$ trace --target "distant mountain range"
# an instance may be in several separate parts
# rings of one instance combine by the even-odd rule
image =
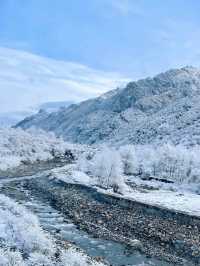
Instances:
[[[19,112],[10,112],[0,113],[0,127],[8,127],[14,125],[27,116],[29,116],[33,113],[30,112],[23,111]]]
[[[134,82],[130,82],[125,88],[114,90],[99,97],[76,104],[70,106],[53,113],[41,112],[35,115],[29,117],[18,123],[17,127],[28,128],[34,126],[49,131],[53,131],[59,136],[63,136],[66,140],[74,142],[91,144],[96,143],[102,143],[106,142],[112,144],[117,145],[129,143],[140,144],[158,143],[171,142],[175,144],[180,144],[191,145],[200,144],[200,70],[193,67],[185,67],[180,69],[173,69],[152,78],[148,78]]]
[[[68,101],[65,101],[61,102],[50,102],[44,103],[35,107],[29,108],[29,109],[25,111],[21,111],[11,112],[0,113],[0,127],[6,127],[13,126],[17,123],[24,119],[25,117],[36,114],[38,111],[42,110],[48,113],[56,112],[57,111],[61,108],[63,107],[67,107],[73,103],[73,102]]]

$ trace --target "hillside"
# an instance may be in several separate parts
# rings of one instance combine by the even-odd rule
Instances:
[[[54,131],[58,136],[62,136],[69,141],[89,144],[106,142],[119,145],[128,143],[141,144],[171,142],[175,144],[181,143],[187,145],[200,144],[200,70],[192,67],[186,67],[179,69],[174,69],[158,75],[152,78],[148,78],[134,82],[130,82],[125,88],[112,91],[94,99],[88,100],[76,105],[72,105],[50,114],[46,112],[41,112],[36,115],[27,118],[18,124],[17,127],[21,127],[25,129],[34,126],[49,131]]]

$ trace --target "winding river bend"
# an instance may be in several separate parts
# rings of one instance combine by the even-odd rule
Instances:
[[[155,266],[168,266],[173,265],[163,261],[157,260],[153,258],[148,258],[142,254],[137,251],[132,250],[125,245],[112,241],[104,240],[99,238],[95,238],[83,231],[77,228],[75,224],[69,219],[64,216],[58,211],[54,208],[45,200],[44,201],[34,196],[27,190],[22,187],[20,181],[16,186],[16,182],[7,182],[2,185],[1,192],[10,197],[16,201],[24,206],[32,212],[38,217],[40,222],[43,229],[47,231],[55,237],[59,239],[65,240],[74,244],[78,247],[85,251],[89,256],[94,257],[102,257],[110,265],[120,266],[125,265],[137,265],[144,266],[148,265]]]

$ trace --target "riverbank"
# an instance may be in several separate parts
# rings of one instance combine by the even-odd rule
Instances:
[[[45,198],[54,207],[60,211],[82,229],[96,237],[112,240],[125,243],[131,247],[131,243],[133,244],[135,239],[138,240],[137,245],[133,245],[132,248],[138,249],[146,255],[158,258],[163,259],[173,264],[192,265],[199,265],[200,261],[200,247],[199,243],[200,221],[199,217],[191,216],[152,206],[134,201],[119,198],[112,195],[108,195],[98,192],[95,188],[91,188],[81,185],[68,184],[56,179],[49,180],[47,177],[36,179],[32,179],[20,181],[13,181],[12,187],[19,184],[39,198]],[[6,194],[6,188],[2,187],[1,191]]]

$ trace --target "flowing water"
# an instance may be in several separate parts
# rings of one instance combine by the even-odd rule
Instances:
[[[29,192],[20,187],[16,187],[8,186],[8,192],[7,194],[21,204],[25,206],[38,217],[40,222],[43,229],[47,231],[60,239],[65,240],[74,244],[78,247],[85,251],[89,256],[94,256],[101,257],[111,265],[119,266],[122,265],[137,265],[144,266],[148,265],[155,266],[169,266],[173,264],[171,264],[153,259],[154,258],[148,258],[136,251],[128,249],[126,245],[106,240],[94,238],[89,235],[83,231],[79,230],[71,221],[66,219],[63,215],[53,208],[46,202],[42,202],[36,198],[30,195]]]

